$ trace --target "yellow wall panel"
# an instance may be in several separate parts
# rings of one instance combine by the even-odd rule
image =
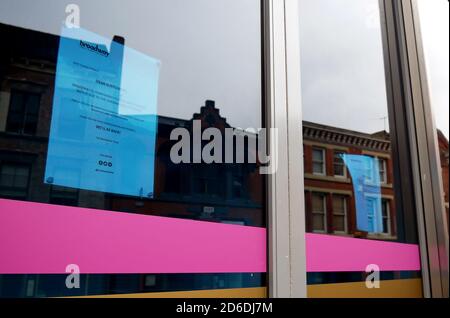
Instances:
[[[327,284],[309,285],[307,288],[307,293],[309,298],[420,298],[423,296],[422,291],[422,279],[401,279],[399,280],[390,280],[380,281],[380,288],[376,288],[370,289],[366,287],[365,282],[340,283],[336,284]]]
[[[154,293],[121,294],[111,295],[84,296],[79,298],[263,298],[267,297],[267,289],[264,287],[259,287],[257,288],[250,288],[228,289],[203,290],[193,291],[162,292]]]

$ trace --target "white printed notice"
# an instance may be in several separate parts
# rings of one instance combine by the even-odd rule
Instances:
[[[155,59],[123,45],[117,41],[110,40],[80,28],[63,28],[60,41],[56,74],[51,127],[44,182],[48,184],[132,196],[153,197],[156,134],[157,130],[157,99],[160,62]]]

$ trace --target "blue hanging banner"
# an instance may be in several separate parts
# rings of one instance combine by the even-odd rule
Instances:
[[[351,175],[354,189],[356,210],[357,228],[358,230],[373,233],[383,233],[381,187],[379,167],[377,159],[373,157],[362,155],[343,154],[342,157]]]
[[[81,28],[62,28],[58,56],[50,135],[44,183],[62,186],[132,196],[153,197],[154,184],[155,147],[157,128],[157,102],[160,61],[125,46],[117,41],[112,41]]]

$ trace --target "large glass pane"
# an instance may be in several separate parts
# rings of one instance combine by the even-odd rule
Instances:
[[[301,78],[305,172],[305,190],[307,235],[306,240],[309,249],[315,248],[314,252],[307,252],[308,261],[315,264],[308,269],[308,295],[340,297],[339,285],[331,285],[312,288],[314,284],[345,283],[354,282],[353,297],[359,297],[358,290],[364,287],[367,265],[376,265],[381,271],[381,277],[395,279],[406,278],[415,279],[420,278],[420,267],[404,263],[405,251],[415,245],[414,261],[420,263],[418,254],[416,226],[415,222],[405,222],[405,216],[416,213],[405,208],[400,199],[399,181],[395,177],[395,155],[391,137],[392,128],[387,96],[390,88],[386,86],[382,23],[378,0],[300,0],[299,17],[300,28]],[[316,211],[319,207],[316,192],[321,192],[326,203],[324,227],[318,221]],[[396,266],[386,266],[384,257],[388,257]],[[411,281],[402,280],[394,283],[403,286]],[[406,228],[415,235],[408,237],[404,235]],[[398,253],[387,253],[392,247],[398,248]],[[326,232],[317,234],[319,227]],[[388,289],[381,292],[389,295]],[[422,293],[418,288],[418,297]]]
[[[25,247],[16,251],[25,257],[46,250],[42,263],[25,263],[16,254],[8,255],[10,268],[0,267],[0,297],[22,297],[80,295],[258,287],[265,287],[266,246],[265,239],[266,216],[264,180],[251,148],[238,148],[238,134],[246,146],[258,137],[254,129],[262,128],[261,11],[259,0],[138,0],[125,3],[119,0],[75,0],[70,2],[47,0],[39,1],[5,0],[0,2],[0,33],[3,43],[0,53],[0,201],[0,232],[5,235],[29,234],[17,238]],[[207,161],[202,151],[215,136],[204,134],[207,129],[222,136],[232,129],[231,162],[224,163],[219,152],[228,157],[224,144],[210,150],[209,155],[217,155],[213,162]],[[80,267],[82,288],[68,288],[65,284],[68,261]],[[69,248],[49,250],[58,241],[69,243]],[[40,218],[41,228],[31,227],[33,214]],[[38,252],[26,248],[26,242],[36,242]],[[187,155],[175,146],[187,141]],[[37,233],[53,238],[45,245]],[[20,215],[29,228],[16,231],[21,226]],[[258,296],[264,296],[265,288],[258,288]],[[236,160],[241,154],[246,160]],[[104,248],[94,251],[102,243]]]

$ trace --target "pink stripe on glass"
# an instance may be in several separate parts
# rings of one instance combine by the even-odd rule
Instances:
[[[307,272],[347,272],[351,271],[360,272],[365,271],[367,265],[371,264],[375,264],[379,267],[381,271],[417,271],[421,269],[420,260],[419,249],[418,245],[372,240],[343,237],[329,235],[313,234],[306,234]]]
[[[0,199],[0,274],[14,274],[37,273],[41,274],[64,273],[68,264],[77,264],[80,268],[81,273],[200,273],[266,272],[266,230],[262,228],[141,215],[72,207],[68,207]]]
[[[234,272],[266,272],[266,230],[262,228],[240,226],[106,211],[90,209],[58,206],[0,199],[0,273],[6,274],[37,273],[64,273],[67,264],[79,264],[82,273],[191,273]],[[417,245],[315,234],[306,234],[307,272],[364,271],[368,264],[377,264],[382,271],[391,271],[420,270],[419,249]]]

